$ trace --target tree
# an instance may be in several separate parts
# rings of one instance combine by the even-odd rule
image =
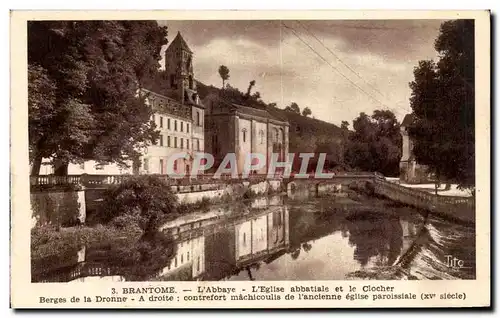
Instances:
[[[275,108],[277,107],[277,103],[273,102],[271,103],[269,103],[268,106],[274,108]]]
[[[305,107],[302,112],[302,115],[306,117],[312,114],[312,111],[307,107]]]
[[[295,113],[300,114],[300,109],[297,103],[293,102],[290,105],[285,108],[286,111],[290,111]]]
[[[170,187],[164,180],[156,176],[150,175],[142,175],[129,178],[119,185],[110,188],[105,192],[103,204],[99,211],[101,220],[105,222],[110,222],[119,217],[125,216],[132,217],[136,220],[140,228],[144,231],[144,236],[153,235],[158,232],[158,229],[165,217],[173,217],[177,216],[178,200],[175,194],[171,192]]]
[[[95,160],[101,163],[115,162],[124,166],[138,158],[142,149],[149,143],[155,141],[158,135],[151,121],[152,109],[145,104],[143,96],[137,96],[137,92],[141,87],[144,80],[158,72],[161,48],[166,42],[166,27],[161,27],[154,21],[117,21],[29,21],[28,26],[28,74],[30,142],[30,160],[33,164],[32,174],[38,175],[41,158],[48,158],[57,163],[56,174],[66,174],[69,162],[77,163],[86,160]],[[43,95],[49,96],[45,102],[40,101]]]
[[[342,121],[341,124],[341,129],[348,130],[349,126],[349,122],[345,121]]]
[[[353,122],[354,132],[348,136],[348,143],[345,156],[348,163],[353,167],[366,171],[371,171],[383,173],[385,175],[397,175],[399,172],[399,163],[401,156],[402,139],[399,130],[399,124],[394,114],[388,110],[375,110],[370,117],[365,113],[361,113]]]
[[[222,80],[222,87],[224,90],[225,86],[225,81],[229,79],[230,77],[229,73],[229,69],[224,65],[221,65],[218,70],[220,76]]]
[[[255,86],[256,82],[257,81],[253,80],[249,82],[249,86],[248,86],[246,95],[247,99],[251,94],[251,91],[254,86]]]
[[[441,26],[439,35],[435,42],[435,48],[440,57],[437,63],[430,61],[420,61],[418,65],[414,70],[414,80],[409,84],[412,91],[410,101],[415,120],[409,128],[409,133],[414,142],[414,154],[417,162],[428,166],[431,172],[435,174],[438,182],[442,180],[458,182],[461,187],[473,188],[475,181],[475,135],[474,122],[475,118],[474,107],[474,20],[456,20],[444,22]]]

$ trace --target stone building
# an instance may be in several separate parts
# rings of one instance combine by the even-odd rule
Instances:
[[[413,141],[409,135],[408,131],[409,127],[413,122],[415,118],[414,114],[407,114],[404,118],[400,126],[402,138],[402,156],[400,160],[400,180],[407,183],[417,183],[426,182],[429,177],[426,166],[418,164],[416,161],[413,151],[414,146]]]
[[[193,53],[179,32],[165,51],[165,69],[168,80],[167,87],[164,88],[165,96],[148,90],[149,95],[147,99],[155,111],[154,120],[160,131],[160,138],[156,145],[151,145],[144,154],[140,171],[142,173],[167,174],[166,166],[168,158],[178,152],[188,152],[188,158],[175,160],[173,166],[175,172],[188,175],[191,171],[193,158],[195,153],[204,151],[204,107],[199,98],[196,88],[193,69]]]
[[[247,157],[250,153],[258,153],[263,155],[267,159],[263,167],[255,172],[264,174],[267,173],[268,165],[271,159],[271,154],[276,153],[280,162],[286,161],[289,150],[289,123],[274,117],[268,112],[264,110],[236,104],[226,101],[218,96],[210,95],[205,98],[204,103],[206,107],[205,116],[206,126],[205,124],[206,151],[210,153],[214,156],[215,167],[222,162],[223,158],[229,153],[235,153],[237,162],[237,169],[238,173],[242,173]],[[253,164],[258,164],[254,160]]]
[[[156,91],[143,89],[138,93],[145,96],[146,104],[152,107],[154,114],[152,118],[160,134],[159,140],[154,144],[149,145],[144,151],[138,165],[129,164],[129,168],[121,168],[114,164],[101,165],[94,161],[88,161],[82,164],[70,164],[68,168],[68,174],[105,174],[109,175],[116,174],[167,174],[167,160],[174,154],[187,151],[188,157],[184,159],[178,159],[173,163],[173,167],[176,172],[182,174],[189,174],[195,152],[204,152],[204,107],[197,94],[193,70],[193,53],[187,45],[179,32],[165,51],[165,69],[168,76],[167,87],[162,87],[162,94]],[[43,165],[39,174],[52,174],[54,170],[50,165]]]
[[[201,105],[184,105],[173,99],[147,90],[142,90],[147,94],[146,103],[152,106],[155,112],[152,119],[160,133],[159,140],[153,145],[148,146],[143,154],[139,168],[139,173],[148,174],[167,174],[166,164],[169,158],[174,154],[184,152],[188,153],[188,158],[175,160],[173,164],[173,169],[178,173],[184,174],[189,174],[195,152],[202,152],[204,149],[204,136],[202,128],[203,109]]]

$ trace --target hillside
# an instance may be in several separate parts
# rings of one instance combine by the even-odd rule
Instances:
[[[224,91],[225,98],[234,103],[261,109],[265,109],[273,116],[280,119],[288,121],[290,125],[289,132],[289,151],[295,153],[301,152],[316,153],[327,153],[327,165],[333,167],[343,165],[343,159],[345,140],[348,132],[333,124],[301,115],[292,111],[280,109],[261,101],[260,96],[256,98],[252,96],[246,98],[245,94],[233,88]],[[198,82],[197,89],[201,99],[211,94],[221,94],[221,89]]]

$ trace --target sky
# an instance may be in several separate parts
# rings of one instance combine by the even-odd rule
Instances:
[[[350,123],[362,112],[370,114],[377,109],[391,109],[400,121],[411,111],[409,100],[411,94],[409,84],[413,79],[413,70],[419,60],[438,59],[434,44],[442,20],[303,20],[299,21],[287,20],[227,20],[179,21],[157,21],[168,28],[168,42],[172,41],[179,31],[194,53],[193,62],[195,78],[205,84],[221,87],[222,81],[218,73],[219,65],[226,65],[230,71],[229,84],[245,92],[251,79],[257,82],[252,92],[259,91],[263,100],[268,103],[275,102],[281,109],[295,101],[301,109],[309,106],[313,117],[339,125],[344,120]]]

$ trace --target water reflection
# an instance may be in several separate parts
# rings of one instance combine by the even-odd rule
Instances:
[[[349,245],[355,246],[354,255],[354,259],[358,261],[363,268],[369,264],[379,266],[386,266],[394,263],[401,252],[403,245],[403,228],[400,219],[391,217],[382,219],[364,220],[353,222],[347,222],[347,229],[349,233]]]
[[[140,261],[126,266],[115,266],[102,260],[109,256],[109,250],[98,247],[83,247],[52,259],[52,267],[33,265],[32,280],[36,282],[61,281],[82,282],[92,280],[124,281],[189,280],[342,280],[354,272],[369,268],[396,265],[414,277],[421,279],[447,279],[475,277],[474,227],[454,224],[432,217],[424,223],[424,217],[410,209],[388,205],[384,208],[392,213],[373,213],[372,203],[355,202],[347,198],[310,198],[306,201],[292,200],[278,196],[259,199],[237,205],[213,207],[208,212],[186,215],[164,225],[162,229],[174,238],[174,247],[169,250],[174,254],[156,259],[160,266],[150,266],[149,272],[144,270],[140,275],[132,275],[129,267],[136,268],[143,266]],[[447,254],[465,260],[468,268],[459,269],[447,267],[446,260]]]

